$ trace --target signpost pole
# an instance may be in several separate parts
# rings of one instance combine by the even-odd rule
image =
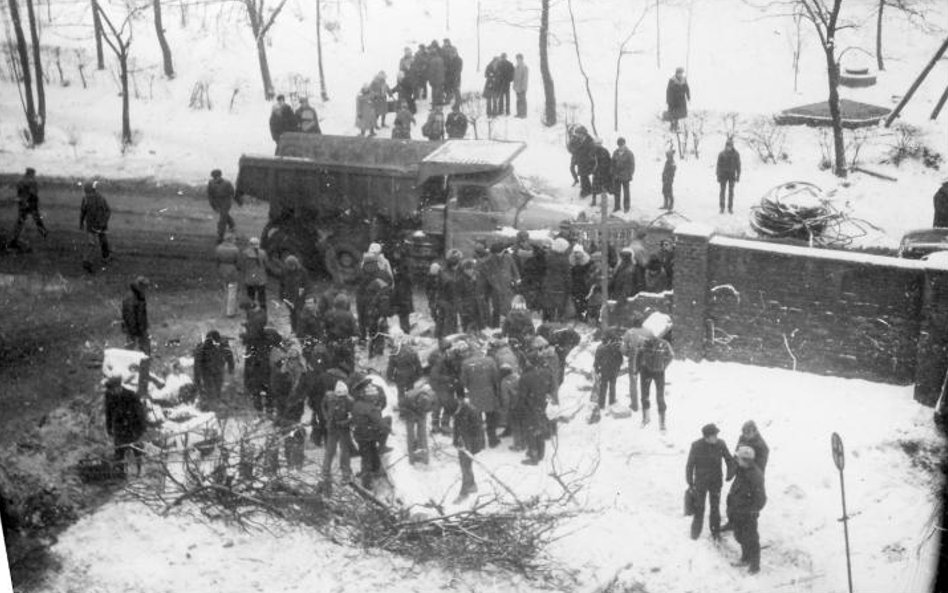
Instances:
[[[849,539],[848,526],[848,516],[846,506],[844,475],[845,460],[843,444],[839,434],[834,432],[831,438],[832,453],[834,462],[839,472],[841,491],[841,498],[843,515],[839,520],[843,523],[845,543],[848,584],[849,593],[853,592],[851,563]]]

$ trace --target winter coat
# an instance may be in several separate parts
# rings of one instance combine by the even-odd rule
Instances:
[[[635,365],[637,362],[638,352],[647,342],[653,338],[652,334],[647,330],[640,328],[631,328],[624,333],[622,339],[622,351],[629,359],[629,364],[637,372]]]
[[[24,175],[17,183],[16,188],[19,210],[30,212],[38,209],[38,185],[34,176],[30,175]]]
[[[645,270],[645,292],[658,293],[672,289],[666,273],[662,267],[656,270],[648,269]]]
[[[491,96],[500,88],[499,75],[499,59],[495,58],[487,65],[484,72],[485,82],[483,96]]]
[[[461,272],[458,266],[450,267],[445,265],[439,273],[437,283],[437,300],[439,307],[443,306],[456,307],[459,301],[461,293],[460,284],[460,280]]]
[[[468,126],[468,121],[466,116],[458,110],[458,112],[452,111],[447,116],[445,123],[445,129],[449,138],[454,139],[463,139],[466,134]]]
[[[426,77],[432,87],[436,87],[443,86],[445,82],[445,65],[442,56],[436,52],[432,52],[428,57],[426,68]]]
[[[492,349],[489,354],[498,366],[498,369],[505,364],[509,365],[515,372],[518,372],[520,368],[520,360],[510,344],[502,344]]]
[[[295,116],[299,126],[299,131],[306,133],[322,134],[317,113],[312,106],[306,105],[297,109]]]
[[[606,380],[617,376],[623,361],[623,357],[619,342],[613,341],[601,343],[595,352],[593,369]]]
[[[124,332],[129,336],[134,337],[147,336],[149,328],[148,321],[146,300],[144,295],[135,285],[131,285],[129,292],[123,300],[122,305],[122,327]]]
[[[508,299],[512,297],[515,285],[520,282],[520,274],[512,255],[505,251],[500,253],[491,253],[486,259],[482,267],[485,279],[491,290],[502,295],[509,295]]]
[[[513,88],[516,93],[524,93],[528,90],[529,76],[529,68],[524,62],[515,66],[513,77]]]
[[[414,56],[408,71],[408,76],[413,85],[421,86],[427,83],[427,74],[428,52],[419,50]]]
[[[91,191],[84,194],[80,209],[80,227],[89,232],[103,232],[107,231],[111,213],[108,203],[102,195],[95,188]]]
[[[250,245],[242,253],[241,267],[243,274],[243,281],[246,286],[265,286],[267,282],[267,276],[266,265],[267,257],[266,253],[263,249]]]
[[[549,429],[549,423],[545,414],[547,402],[552,395],[556,387],[549,371],[543,365],[537,364],[528,368],[521,376],[518,387],[517,406],[515,413],[521,417],[527,434],[542,436],[547,436]]]
[[[756,465],[752,464],[748,468],[737,467],[736,476],[727,497],[727,513],[729,517],[736,515],[757,515],[764,507],[767,501],[765,486],[764,474]]]
[[[519,398],[519,390],[520,376],[519,371],[515,370],[502,378],[500,387],[501,395],[502,409],[504,413],[515,415],[519,415],[521,408]]]
[[[365,287],[364,298],[364,311],[366,316],[366,320],[376,320],[386,318],[391,314],[391,285],[380,278],[375,278]],[[361,318],[359,323],[365,323]]]
[[[670,344],[665,340],[658,338],[651,338],[637,351],[636,368],[654,374],[663,373],[666,369],[674,357],[674,353]]]
[[[352,436],[358,442],[362,442],[375,441],[381,439],[388,431],[386,426],[382,418],[381,411],[375,403],[366,398],[356,398],[352,406],[351,417]]]
[[[717,179],[719,183],[727,180],[739,181],[741,173],[741,161],[740,156],[737,150],[732,147],[726,148],[719,153],[717,161],[716,172]]]
[[[521,343],[525,343],[529,338],[535,334],[535,329],[533,324],[532,315],[528,310],[511,310],[505,319],[503,326],[503,335],[513,340],[517,340]]]
[[[400,387],[406,390],[411,389],[422,375],[422,367],[420,359],[416,351],[411,347],[407,345],[402,345],[398,350],[390,355],[386,372],[386,378]]]
[[[721,489],[723,482],[722,463],[723,461],[727,470],[728,479],[732,478],[736,467],[736,463],[722,440],[717,440],[713,445],[702,438],[694,441],[691,445],[685,468],[687,484],[691,487],[700,487],[714,489]]]
[[[663,189],[670,189],[674,181],[677,165],[673,159],[666,159],[662,173],[662,181]]]
[[[616,270],[610,284],[610,291],[609,295],[613,300],[622,301],[639,293],[644,287],[644,274],[642,270],[633,260],[628,261],[622,260]]]
[[[278,142],[281,134],[285,132],[297,131],[297,124],[296,117],[291,107],[286,104],[281,105],[274,105],[270,118],[269,123],[272,139],[276,142]]]
[[[431,111],[425,123],[422,127],[422,133],[429,141],[440,141],[444,140],[445,134],[445,126],[444,117],[442,113],[438,111]]]
[[[635,169],[635,161],[634,156],[627,146],[618,147],[613,153],[612,158],[612,172],[613,178],[617,181],[630,181],[634,175]]]
[[[124,387],[108,388],[105,395],[105,412],[107,433],[113,438],[116,444],[128,444],[136,442],[144,435],[147,429],[145,409],[135,392]]]
[[[515,71],[514,64],[507,59],[503,59],[498,62],[497,69],[497,73],[498,89],[503,90],[509,88],[514,79]]]
[[[593,181],[594,191],[598,193],[609,191],[612,187],[613,183],[612,170],[612,157],[608,150],[602,146],[596,146],[593,151],[594,165],[593,172]]]
[[[546,258],[546,262],[545,271],[542,284],[542,290],[545,296],[553,298],[560,298],[570,292],[571,280],[571,275],[569,257],[567,253],[561,253],[551,252]]]
[[[326,315],[325,322],[325,331],[327,340],[331,342],[338,342],[345,341],[359,334],[355,318],[351,312],[339,309],[333,309]]]
[[[329,429],[339,430],[348,429],[351,423],[354,401],[348,394],[342,395],[335,394],[333,390],[327,390],[321,404],[323,416],[326,420]]]
[[[458,55],[456,51],[453,51],[451,55],[446,60],[446,84],[452,89],[459,89],[463,67],[463,59]]]
[[[500,408],[500,380],[499,371],[494,360],[480,353],[476,353],[463,361],[461,367],[461,383],[465,391],[465,396],[474,408],[481,412],[492,412]]]
[[[225,366],[229,373],[234,373],[235,363],[233,352],[226,340],[216,344],[213,340],[206,340],[195,348],[193,352],[195,384],[200,386],[205,378],[224,376]]]
[[[462,320],[475,321],[480,329],[486,320],[486,309],[485,284],[479,273],[475,271],[472,277],[462,272],[458,276],[457,286],[459,291],[458,302],[459,310]]]
[[[408,255],[405,251],[400,250],[394,253],[391,263],[393,274],[393,278],[391,302],[391,307],[395,313],[407,315],[414,311],[413,298],[413,286],[411,265],[411,261]]]
[[[573,264],[571,268],[571,293],[574,299],[585,300],[592,286],[590,283],[590,274],[594,264],[591,260],[583,264]],[[592,280],[594,285],[595,279]]]
[[[675,120],[687,117],[687,104],[690,100],[690,89],[686,79],[679,81],[673,76],[668,82],[666,90],[666,102],[669,119]]]
[[[579,175],[588,175],[594,172],[596,161],[594,154],[596,146],[591,137],[587,134],[574,134],[570,139],[567,148],[573,158]]]
[[[377,75],[370,84],[370,93],[372,97],[372,103],[376,116],[387,113],[388,109],[387,104],[388,98],[391,93],[391,90],[385,79]]]
[[[363,263],[359,275],[357,291],[357,300],[362,303],[367,303],[374,289],[371,288],[373,280],[378,279],[390,286],[393,281],[391,274],[380,265],[378,261],[369,260]]]
[[[473,455],[483,450],[485,446],[485,433],[481,413],[467,401],[461,401],[454,418],[454,434],[453,443],[456,447],[463,448]]]
[[[280,281],[280,298],[295,306],[301,305],[308,285],[308,275],[305,269],[301,267],[297,269],[284,268]]]
[[[215,212],[223,210],[227,211],[231,209],[235,193],[234,187],[230,181],[221,178],[209,180],[207,187],[207,194],[210,205]]]
[[[399,71],[407,75],[408,75],[414,60],[414,55],[403,55],[399,61]]]
[[[232,242],[225,241],[219,244],[215,249],[215,256],[218,268],[218,273],[222,281],[226,283],[237,283],[240,279],[240,249]]]
[[[428,359],[429,369],[429,375],[428,380],[429,384],[436,394],[441,400],[454,397],[456,379],[449,369],[445,355],[439,350],[435,350],[430,354]]]
[[[363,132],[371,130],[374,130],[376,117],[377,117],[371,93],[365,92],[358,95],[356,101],[356,117],[355,126]]]
[[[411,139],[411,126],[416,122],[411,112],[406,108],[404,108],[399,110],[395,117],[392,134],[392,139]]]
[[[935,194],[933,198],[934,214],[932,227],[948,227],[948,182],[944,182]]]
[[[322,317],[315,302],[310,304],[305,304],[301,310],[298,321],[297,334],[300,339],[304,341],[308,339],[322,339],[324,335],[324,326]]]
[[[750,446],[755,452],[754,462],[763,474],[765,472],[769,457],[769,448],[763,437],[758,434],[753,437],[746,437],[742,434],[738,440],[737,446]]]

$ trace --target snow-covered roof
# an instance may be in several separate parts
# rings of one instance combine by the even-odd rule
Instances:
[[[445,143],[435,151],[424,157],[422,163],[429,163],[463,165],[474,165],[492,167],[504,167],[526,148],[526,144],[521,142],[453,140]]]

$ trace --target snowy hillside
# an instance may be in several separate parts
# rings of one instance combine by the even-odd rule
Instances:
[[[676,2],[659,8],[660,36],[656,36],[656,14],[642,12],[645,2],[585,0],[574,4],[583,63],[591,79],[599,134],[610,149],[619,135],[627,138],[639,165],[632,186],[634,216],[648,222],[659,215],[661,158],[669,138],[658,116],[664,107],[664,84],[677,65],[687,66],[692,92],[692,111],[708,111],[700,159],[680,162],[676,184],[677,211],[687,219],[707,221],[726,233],[748,232],[746,210],[768,189],[787,180],[811,180],[830,192],[839,207],[888,231],[889,239],[871,236],[860,242],[892,245],[906,229],[930,225],[931,197],[945,174],[909,162],[900,169],[877,162],[893,141],[892,131],[878,130],[862,149],[864,164],[900,180],[894,183],[856,173],[845,184],[816,167],[821,157],[817,130],[788,128],[787,163],[764,166],[740,140],[746,170],[737,190],[737,213],[732,217],[718,216],[713,161],[724,140],[723,114],[735,112],[744,123],[787,107],[825,99],[825,74],[815,34],[804,21],[798,92],[793,92],[792,20],[764,13],[739,0]],[[88,3],[55,4],[52,24],[41,23],[43,42],[63,47],[63,69],[70,86],[61,88],[50,64],[48,143],[28,151],[17,135],[24,123],[14,85],[0,82],[0,134],[3,172],[16,172],[31,164],[43,175],[65,176],[140,177],[200,183],[214,166],[233,177],[240,153],[272,151],[267,125],[270,106],[264,101],[254,46],[240,3],[200,3],[188,6],[183,29],[181,8],[169,5],[164,18],[178,77],[165,81],[153,29],[147,11],[134,22],[132,126],[138,143],[124,156],[119,147],[120,110],[113,58],[107,54],[108,70],[95,72]],[[517,160],[518,171],[546,191],[570,200],[576,194],[568,177],[563,125],[548,130],[539,124],[543,100],[535,26],[539,16],[535,2],[431,0],[407,2],[367,0],[361,36],[357,2],[324,2],[324,58],[330,102],[316,105],[326,133],[353,134],[355,93],[380,69],[393,80],[403,48],[450,36],[465,60],[461,90],[480,90],[484,65],[498,52],[523,53],[531,70],[529,119],[500,118],[494,127],[494,137],[527,140],[530,148]],[[290,0],[268,36],[268,52],[277,92],[306,94],[318,100],[313,5]],[[937,48],[940,34],[924,32],[894,12],[886,19],[887,70],[879,74],[879,85],[865,89],[840,89],[844,97],[892,107]],[[551,67],[562,112],[589,126],[590,110],[576,62],[566,2],[555,2],[551,11]],[[943,153],[948,152],[948,127],[926,120],[948,77],[948,62],[941,60],[904,112],[903,119],[926,130],[925,143]],[[846,46],[873,47],[873,1],[848,1],[843,15],[861,26],[840,34]],[[618,46],[641,18],[623,61],[619,88],[618,131],[613,130],[613,97]],[[207,82],[212,111],[190,111],[187,100],[196,82]],[[73,48],[82,49],[90,88],[80,87]],[[944,21],[943,6],[933,2],[927,10],[929,27]],[[873,59],[859,51],[848,51],[843,63],[873,65]],[[108,9],[121,16],[120,2]]]

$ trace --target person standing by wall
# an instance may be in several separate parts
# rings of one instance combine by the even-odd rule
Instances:
[[[638,351],[636,365],[640,374],[640,386],[642,410],[642,426],[647,425],[650,421],[650,386],[654,381],[656,389],[656,398],[659,415],[660,428],[663,432],[666,428],[665,421],[666,404],[664,395],[665,387],[665,371],[675,356],[671,346],[666,340],[652,337]]]
[[[516,64],[514,69],[513,82],[513,88],[516,95],[516,118],[526,118],[527,114],[527,101],[526,94],[528,89],[529,79],[529,67],[525,64],[523,55],[519,53],[516,56]]]
[[[727,212],[733,215],[734,185],[740,180],[741,172],[741,161],[739,153],[734,147],[734,143],[732,138],[728,138],[725,144],[725,148],[719,153],[717,161],[716,172],[717,180],[720,186],[719,199],[719,203],[720,213],[723,214],[725,210],[725,189],[727,189]]]
[[[724,442],[718,438],[719,430],[714,424],[707,424],[702,429],[702,438],[692,442],[685,468],[686,481],[693,494],[694,512],[691,529],[691,539],[699,539],[703,527],[706,498],[709,505],[709,528],[714,539],[720,539],[721,526],[720,507],[720,494],[723,483],[721,466],[723,462],[727,471],[727,480],[732,479],[735,471],[734,462]]]

